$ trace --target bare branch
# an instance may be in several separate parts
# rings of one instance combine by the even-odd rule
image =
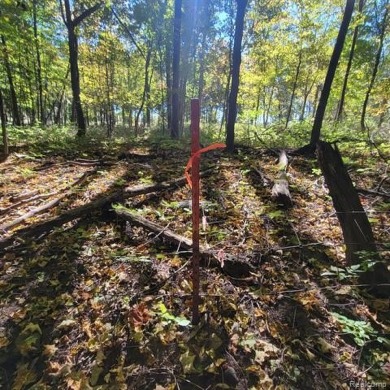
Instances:
[[[139,52],[146,61],[146,57],[144,52],[137,43],[128,27],[128,26],[125,25],[116,12],[112,6],[111,9],[113,13],[113,14],[119,23],[125,30],[126,32],[129,36],[132,42],[136,47]]]
[[[74,27],[78,26],[82,21],[100,8],[103,4],[103,2],[100,2],[89,8],[85,10],[82,14],[75,18],[74,19],[72,23]]]

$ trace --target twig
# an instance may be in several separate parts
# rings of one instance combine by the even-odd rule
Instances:
[[[390,194],[384,193],[379,191],[371,190],[360,188],[356,188],[357,191],[361,193],[364,193],[374,195],[385,197],[390,199]]]
[[[39,194],[26,199],[24,199],[5,208],[1,208],[0,211],[0,216],[5,214],[10,211],[22,205],[39,199],[43,199],[48,198],[59,193],[59,191],[55,191],[57,192],[52,192],[45,194]]]
[[[78,185],[82,184],[87,178],[89,176],[97,171],[97,168],[86,172],[70,186],[70,188],[60,196],[50,201],[49,202],[31,210],[28,212],[10,222],[0,225],[0,231],[5,231],[9,229],[18,225],[27,219],[33,216],[41,213],[54,207],[60,203],[60,201],[71,194],[71,188]]]

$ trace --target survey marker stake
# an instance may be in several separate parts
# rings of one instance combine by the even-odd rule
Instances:
[[[200,154],[196,153],[200,150],[200,130],[199,126],[200,122],[200,108],[199,99],[191,99],[191,149],[192,167],[191,171],[192,193],[192,273],[193,292],[192,311],[192,323],[196,325],[199,321],[200,287],[200,279],[199,264],[200,260],[199,243],[199,228],[200,216],[199,203],[200,199],[199,182]]]

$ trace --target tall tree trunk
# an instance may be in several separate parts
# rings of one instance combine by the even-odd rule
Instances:
[[[141,104],[137,112],[135,120],[135,131],[136,135],[138,135],[139,125],[139,119],[145,105],[145,104],[148,105],[148,97],[150,97],[149,78],[149,71],[151,56],[151,49],[149,46],[147,53],[145,62],[144,75],[144,87]],[[149,123],[150,121],[150,113],[149,115]],[[147,111],[148,107],[146,107]]]
[[[69,59],[71,80],[71,84],[73,99],[73,115],[77,123],[78,130],[77,135],[80,137],[85,136],[86,132],[86,124],[81,102],[80,93],[80,80],[78,64],[78,44],[77,37],[75,31],[75,27],[71,15],[69,0],[64,0],[66,15],[66,24],[68,32]]]
[[[287,129],[291,114],[293,104],[295,96],[295,92],[297,87],[300,70],[301,65],[302,61],[302,48],[299,53],[298,60],[298,62],[295,75],[291,97],[287,113],[286,120],[285,129]]]
[[[307,78],[304,91],[304,97],[302,105],[301,113],[300,114],[299,121],[303,121],[305,119],[305,115],[307,100],[315,83],[315,79],[309,87],[308,84],[308,78]]]
[[[1,89],[0,90],[0,116],[2,132],[3,148],[3,153],[5,158],[9,155],[9,151],[8,140],[6,125],[6,117],[5,113],[3,97]]]
[[[348,29],[351,19],[354,7],[355,0],[347,0],[342,22],[339,31],[336,42],[328,68],[324,84],[321,94],[312,129],[309,147],[311,151],[315,150],[316,145],[320,138],[322,124],[332,84],[337,67],[343,47]]]
[[[237,116],[237,99],[239,87],[239,81],[241,58],[241,50],[244,25],[244,20],[246,8],[248,0],[237,0],[237,8],[235,25],[234,44],[233,49],[232,70],[231,86],[228,103],[228,111],[226,127],[226,142],[228,152],[234,152],[235,124]]]
[[[172,95],[171,134],[172,139],[178,139],[180,135],[180,104],[179,100],[180,76],[180,57],[181,35],[182,5],[182,0],[175,0],[174,24],[173,35],[173,47],[172,70]]]
[[[77,17],[72,18],[69,0],[64,0],[65,10],[65,14],[63,13],[62,0],[60,0],[63,19],[68,31],[69,61],[70,65],[71,81],[73,100],[73,112],[75,115],[78,129],[77,136],[85,136],[86,132],[86,124],[80,97],[80,81],[78,63],[78,41],[75,29],[82,21],[93,13],[102,6],[102,3],[98,3],[91,7],[85,10]]]
[[[11,107],[13,120],[13,124],[17,126],[21,126],[21,120],[19,111],[19,107],[16,93],[14,85],[12,72],[9,57],[5,36],[1,35],[1,41],[2,43],[4,63],[9,84],[11,101]]]
[[[171,51],[169,49],[169,45],[166,45],[166,59],[165,63],[166,63],[165,67],[166,77],[166,91],[167,89],[166,98],[166,105],[167,125],[167,129],[171,130],[172,126],[172,71],[171,73],[172,67],[172,63],[171,58],[169,55]]]
[[[354,56],[355,49],[358,36],[359,25],[356,25],[353,35],[349,56],[348,62],[345,74],[344,79],[341,95],[337,110],[336,117],[336,121],[340,121],[342,119],[345,99],[347,88],[348,80],[350,73]],[[359,0],[358,10],[361,14],[364,6],[365,0]]]
[[[263,122],[263,126],[266,127],[267,127],[269,122],[270,116],[271,107],[273,102],[273,98],[275,89],[275,84],[273,84],[271,88],[271,92],[269,94],[268,102],[266,102],[266,91],[264,91],[264,107]]]
[[[198,96],[200,107],[202,107],[202,103],[203,93],[205,82],[204,78],[205,68],[205,63],[204,59],[205,55],[207,40],[207,36],[206,32],[203,32],[203,34],[201,46],[199,56],[199,64],[200,62],[199,73],[198,92]]]
[[[106,57],[105,66],[106,90],[106,118],[107,138],[111,138],[113,130],[113,119],[112,117],[113,113],[111,109],[112,105],[111,100],[111,81],[110,72],[111,74],[109,67],[110,66],[108,57],[107,59]]]
[[[145,94],[146,114],[146,127],[150,128],[151,124],[151,84],[153,76],[153,67],[152,67],[150,72],[149,73],[150,67],[150,58],[149,59],[149,63],[147,67],[147,71],[145,73]],[[151,49],[150,49],[148,54],[146,54],[150,57],[151,55]]]
[[[45,126],[45,118],[44,109],[43,96],[42,73],[41,59],[37,23],[37,0],[33,0],[33,24],[34,36],[36,56],[36,71],[38,95],[38,118],[42,125]]]
[[[384,40],[386,31],[388,12],[389,12],[388,1],[386,3],[386,7],[381,25],[379,40],[379,45],[375,60],[371,78],[366,94],[362,109],[361,120],[360,119],[361,130],[365,130],[366,126],[365,121],[366,113],[369,100],[376,78],[379,66],[382,53]]]

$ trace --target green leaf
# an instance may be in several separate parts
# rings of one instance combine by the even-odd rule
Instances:
[[[192,322],[184,317],[176,317],[175,320],[176,323],[180,326],[186,327],[190,325],[191,323]]]

